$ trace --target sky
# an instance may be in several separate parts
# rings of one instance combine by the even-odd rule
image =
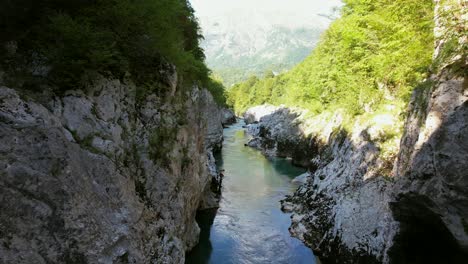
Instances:
[[[300,25],[301,23],[310,24],[320,14],[330,14],[333,7],[341,6],[341,1],[337,0],[190,0],[191,3],[202,23],[208,18],[219,17],[232,17],[238,15],[243,17],[247,14],[255,14],[263,16],[278,24],[289,24]]]
[[[318,40],[317,33],[323,32],[329,25],[331,21],[327,16],[334,14],[333,9],[342,5],[341,0],[189,0],[199,20],[204,39],[201,44],[205,51],[208,65],[215,70],[226,67],[226,63],[243,69],[248,72],[267,63],[276,64],[281,64],[285,58],[294,58],[304,53],[304,49],[312,50]],[[247,60],[255,58],[257,60],[261,58],[257,65],[244,65]],[[304,35],[310,33],[310,40]]]
[[[293,12],[301,16],[313,13],[323,13],[329,11],[332,7],[340,5],[341,1],[337,0],[190,0],[192,5],[200,16],[218,15],[227,11],[236,9],[243,10],[253,10],[262,12],[282,12],[289,13]]]

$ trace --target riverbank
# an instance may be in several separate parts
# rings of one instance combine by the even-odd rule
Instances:
[[[460,159],[467,156],[466,150],[462,150],[466,144],[462,139],[466,129],[466,113],[468,109],[463,94],[463,79],[446,71],[440,76],[434,76],[435,86],[431,96],[420,90],[415,91],[408,118],[395,165],[382,159],[381,150],[376,139],[382,127],[354,125],[351,131],[342,130],[340,113],[324,118],[320,116],[310,117],[305,110],[270,106],[260,106],[249,109],[244,116],[250,123],[246,128],[255,137],[246,144],[269,156],[290,157],[294,163],[307,167],[310,172],[305,181],[294,194],[283,200],[282,205],[283,210],[293,212],[290,233],[303,241],[319,255],[324,263],[385,263],[389,262],[404,263],[410,258],[419,263],[461,263],[467,257],[463,249],[466,237],[463,225],[466,211],[458,209],[451,210],[454,199],[468,199],[465,194],[453,191],[465,189],[466,178],[455,177],[463,174],[467,164]],[[440,127],[431,125],[435,115],[443,117]],[[431,159],[435,153],[450,155],[450,159]],[[416,149],[407,143],[417,138],[421,141]],[[422,95],[428,106],[426,112],[420,108]],[[448,154],[448,147],[458,150]],[[441,170],[433,171],[434,166],[438,166]],[[443,175],[454,175],[450,180]],[[400,170],[403,165],[407,170]],[[410,246],[406,241],[412,241]]]
[[[348,263],[364,258],[369,263],[376,262],[385,255],[386,246],[384,241],[391,238],[397,231],[397,223],[393,220],[388,203],[391,197],[382,194],[381,190],[387,187],[387,180],[378,176],[375,170],[381,162],[378,157],[377,147],[369,139],[368,133],[364,131],[355,131],[349,136],[339,129],[342,118],[338,114],[327,122],[319,118],[309,119],[306,111],[299,109],[291,109],[284,107],[260,106],[248,110],[245,115],[246,120],[254,122],[247,127],[254,138],[247,144],[260,150],[267,156],[290,157],[294,163],[308,168],[309,174],[304,184],[292,195],[283,200],[282,205],[283,210],[293,213],[290,233],[304,242],[310,247],[327,263],[341,262]]]

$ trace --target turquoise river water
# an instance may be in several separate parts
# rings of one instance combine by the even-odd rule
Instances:
[[[224,130],[225,139],[222,152],[218,157],[218,167],[224,171],[223,190],[220,208],[216,211],[203,211],[198,214],[197,220],[202,230],[199,245],[186,255],[186,264],[202,264],[206,263],[223,264],[258,264],[262,263],[315,264],[316,260],[311,250],[305,246],[298,240],[290,236],[288,229],[290,222],[290,215],[281,212],[279,201],[287,194],[293,193],[298,186],[290,182],[294,177],[300,175],[305,170],[293,166],[288,160],[277,158],[267,159],[258,151],[243,145],[249,140],[242,127],[243,121]]]

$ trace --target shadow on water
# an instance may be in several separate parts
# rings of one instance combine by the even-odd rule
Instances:
[[[211,226],[212,226],[218,209],[208,209],[210,210],[205,210],[197,212],[196,220],[201,230],[199,244],[188,254],[186,258],[191,260],[185,263],[209,263],[210,258],[213,248],[210,239]]]
[[[296,166],[292,164],[291,160],[282,158],[270,157],[268,159],[272,166],[278,173],[286,175],[293,179],[294,178],[299,175],[305,172],[303,168],[299,167]]]
[[[222,168],[223,166],[223,158],[222,151],[222,150],[215,153],[214,154],[216,166],[219,168]]]

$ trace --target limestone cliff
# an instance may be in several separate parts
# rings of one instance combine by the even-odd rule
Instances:
[[[38,93],[25,92],[17,87],[0,86],[0,220],[0,263],[184,263],[184,252],[197,244],[199,231],[195,218],[196,210],[200,207],[216,206],[216,197],[208,190],[212,180],[217,174],[211,149],[220,147],[222,139],[221,113],[208,92],[195,86],[189,89],[178,82],[176,72],[166,72],[167,95],[150,93],[143,97],[138,96],[137,88],[131,81],[100,78],[84,89],[68,91],[61,95],[54,94],[45,87]]]
[[[282,202],[283,210],[293,211],[291,233],[302,240],[316,252],[325,263],[465,263],[468,259],[468,184],[468,127],[467,34],[467,7],[465,1],[436,1],[436,49],[432,76],[422,85],[415,89],[410,103],[398,154],[394,165],[382,158],[379,143],[380,131],[385,131],[385,126],[363,126],[357,122],[350,131],[341,130],[342,116],[339,111],[333,116],[322,116],[309,117],[304,110],[268,106],[249,109],[245,115],[246,121],[258,123],[249,125],[248,130],[254,137],[248,145],[261,149],[265,154],[290,157],[298,164],[308,167],[310,172],[305,182],[295,193]],[[391,120],[391,116],[385,118]]]
[[[293,212],[290,232],[311,247],[324,263],[373,263],[383,259],[386,253],[387,245],[396,232],[398,224],[393,220],[390,208],[391,195],[384,191],[391,185],[388,180],[378,176],[377,168],[381,166],[378,148],[371,140],[372,136],[366,128],[357,126],[349,136],[344,131],[340,131],[341,118],[338,113],[329,123],[317,118],[309,119],[301,109],[269,108],[275,111],[260,118],[259,124],[249,124],[249,131],[255,136],[248,144],[261,149],[267,154],[291,157],[296,164],[308,167],[310,172],[306,179],[293,196],[287,197],[282,203],[282,210]]]
[[[237,121],[236,117],[232,109],[223,108],[222,111],[222,123],[225,127],[226,126],[236,123]]]
[[[414,258],[413,255],[428,254],[427,262],[462,263],[468,261],[468,3],[464,1],[437,1],[435,8],[436,18],[435,36],[437,41],[434,56],[434,74],[426,81],[427,89],[415,89],[409,109],[399,153],[393,171],[396,182],[393,189],[395,197],[391,204],[394,216],[400,223],[400,231],[395,239],[394,258],[396,263]],[[445,254],[426,253],[437,250]]]

